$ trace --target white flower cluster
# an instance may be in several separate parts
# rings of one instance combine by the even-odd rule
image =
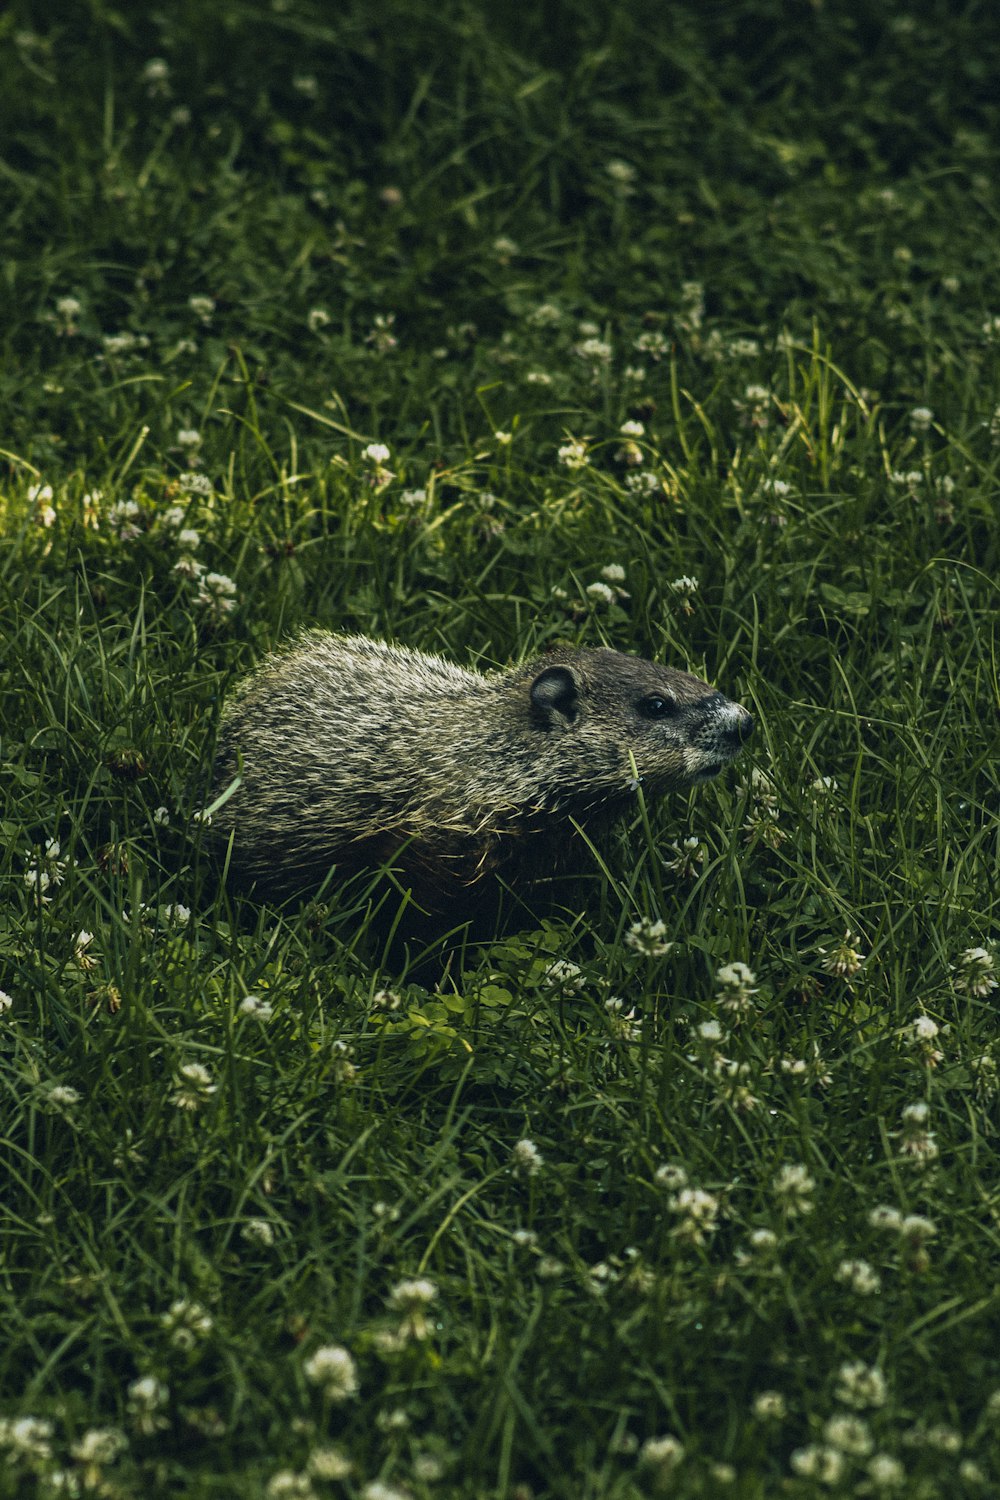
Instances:
[[[625,945],[643,957],[652,958],[662,957],[675,945],[666,939],[666,925],[662,919],[642,918],[631,926],[625,937]]]
[[[514,1144],[511,1154],[512,1168],[516,1175],[530,1177],[537,1175],[545,1162],[538,1148],[530,1139],[523,1138]]]
[[[326,1399],[335,1404],[339,1404],[354,1396],[359,1389],[356,1367],[352,1357],[347,1349],[337,1344],[319,1347],[306,1361],[303,1368],[308,1381],[319,1388]]]
[[[717,994],[716,999],[720,1008],[735,1017],[745,1016],[753,1009],[754,1003],[753,998],[758,992],[756,986],[756,977],[752,970],[743,962],[735,961],[720,967],[716,975]]]

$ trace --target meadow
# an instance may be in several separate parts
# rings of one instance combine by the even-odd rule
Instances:
[[[1000,1046],[997,1038],[1000,683],[1000,13],[984,1],[760,3],[414,0],[173,0],[153,9],[120,0],[13,0],[0,19],[0,285],[0,1152],[0,1500],[98,1496],[114,1500],[606,1500],[1000,1495]],[[751,750],[713,785],[645,804],[572,908],[470,951],[439,985],[382,961],[363,886],[284,910],[218,888],[198,801],[225,695],[263,652],[306,625],[362,632],[489,669],[565,644],[608,645],[697,671],[754,711]]]

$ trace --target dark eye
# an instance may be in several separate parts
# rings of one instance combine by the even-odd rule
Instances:
[[[666,695],[652,695],[641,700],[638,706],[641,714],[645,717],[652,719],[664,718],[674,713],[676,709],[676,701],[673,697]]]

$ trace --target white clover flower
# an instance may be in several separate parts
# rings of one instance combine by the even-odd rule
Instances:
[[[45,1461],[52,1457],[53,1425],[51,1421],[30,1416],[17,1418],[0,1418],[0,1448],[5,1449],[14,1460]]]
[[[885,1453],[878,1453],[870,1461],[868,1467],[868,1476],[876,1491],[887,1491],[901,1488],[906,1480],[906,1471],[903,1465],[897,1458]]]
[[[783,1421],[787,1415],[787,1405],[784,1395],[778,1391],[766,1390],[757,1394],[752,1403],[751,1409],[753,1414],[758,1420],[771,1421]]]
[[[401,491],[398,496],[398,500],[400,504],[410,507],[416,507],[425,504],[427,499],[427,492],[425,488],[409,488]]]
[[[376,315],[373,320],[373,327],[366,337],[366,343],[370,345],[374,353],[380,355],[389,353],[398,346],[398,340],[391,330],[395,321],[395,313]]]
[[[889,1205],[880,1205],[869,1211],[868,1222],[875,1229],[899,1232],[903,1221],[903,1216],[899,1210]]]
[[[585,591],[588,597],[596,603],[609,606],[615,603],[617,596],[616,591],[605,582],[595,581],[586,587]]]
[[[362,450],[362,457],[371,463],[379,465],[387,463],[391,456],[390,448],[382,443],[370,443]]]
[[[307,315],[307,325],[310,331],[316,333],[329,325],[331,321],[330,314],[323,308],[316,307],[310,310]]]
[[[682,1166],[669,1163],[664,1163],[658,1167],[654,1175],[654,1181],[657,1185],[672,1190],[677,1190],[686,1187],[688,1180],[687,1172]]]
[[[201,445],[202,439],[200,431],[192,428],[183,428],[178,430],[176,437],[176,442],[180,447],[194,449]]]
[[[684,879],[695,879],[700,872],[700,866],[704,864],[707,858],[707,848],[697,836],[688,836],[681,843],[673,842],[670,847],[674,857],[670,860],[664,860],[664,867]]]
[[[426,1311],[438,1296],[438,1287],[427,1278],[415,1278],[401,1281],[391,1290],[388,1299],[389,1306],[405,1315],[400,1331],[406,1338],[425,1339],[432,1330]]]
[[[0,990],[0,1015],[10,1010],[13,1005],[13,1000],[11,996],[4,991]]]
[[[68,323],[78,317],[82,310],[82,304],[77,298],[70,296],[65,296],[57,299],[55,305],[59,317]]]
[[[189,493],[200,494],[207,496],[211,495],[213,491],[212,483],[208,476],[194,471],[185,471],[179,474],[177,482],[183,490]]]
[[[748,1235],[748,1242],[752,1251],[760,1256],[774,1254],[778,1246],[778,1237],[774,1231],[764,1228],[756,1228]]]
[[[642,1466],[656,1471],[657,1482],[665,1482],[684,1458],[683,1444],[673,1435],[665,1435],[660,1437],[647,1439],[640,1448],[638,1460]]]
[[[248,1243],[267,1248],[272,1247],[275,1241],[275,1234],[273,1226],[269,1220],[262,1218],[251,1218],[246,1221],[241,1228],[241,1235]]]
[[[164,806],[159,806],[154,811],[152,815],[152,820],[155,826],[168,826],[170,822],[170,816],[168,808]]]
[[[713,1043],[722,1041],[725,1034],[718,1020],[710,1019],[698,1024],[696,1029],[699,1036],[703,1041]]]
[[[46,1091],[44,1097],[48,1105],[56,1109],[65,1110],[71,1110],[81,1101],[81,1095],[78,1090],[70,1086],[56,1084],[49,1087]]]
[[[258,1021],[262,1023],[270,1020],[274,1013],[272,1003],[256,995],[250,994],[243,998],[238,1007],[238,1014]]]
[[[160,1320],[171,1344],[175,1347],[189,1352],[211,1332],[214,1325],[212,1317],[202,1304],[186,1299],[176,1299],[166,1313],[162,1314]]]
[[[187,926],[191,920],[191,909],[182,903],[173,903],[160,906],[158,910],[158,919],[162,925],[173,928],[181,928]]]
[[[592,337],[584,340],[576,346],[576,352],[580,357],[597,363],[606,364],[610,362],[613,352],[611,344],[606,341],[596,337]]]
[[[571,440],[557,449],[558,460],[566,467],[574,470],[586,467],[590,462],[587,452],[586,442],[582,440]]]
[[[562,317],[560,309],[552,303],[542,303],[535,308],[529,316],[529,322],[538,326],[550,326],[560,321]]]
[[[735,1016],[747,1014],[753,1007],[753,996],[758,993],[755,973],[742,961],[734,961],[720,967],[716,972],[717,1001],[721,1008]]]
[[[940,1452],[954,1454],[960,1451],[963,1443],[962,1435],[955,1429],[944,1423],[939,1423],[931,1426],[923,1433],[923,1441],[926,1446]]]
[[[930,427],[934,419],[934,414],[931,409],[924,407],[917,407],[910,411],[910,425],[916,432],[926,432]]]
[[[828,1445],[844,1453],[854,1456],[865,1456],[872,1452],[874,1444],[868,1424],[862,1419],[848,1414],[836,1414],[827,1420],[822,1433]]]
[[[236,608],[236,584],[232,578],[218,573],[207,573],[200,577],[198,591],[195,601],[199,605],[208,609],[210,613],[216,616],[222,616],[231,612]]]
[[[408,1491],[382,1480],[373,1480],[365,1484],[361,1491],[361,1500],[413,1500]]]
[[[513,436],[512,432],[504,430],[495,430],[493,436],[496,443],[501,446],[509,446],[513,440]]]
[[[115,1427],[94,1427],[86,1430],[70,1449],[72,1457],[81,1463],[98,1466],[113,1464],[128,1449],[128,1440],[124,1432]]]
[[[697,578],[689,575],[683,575],[671,581],[669,586],[676,592],[683,595],[692,596],[699,590],[699,582]]]
[[[204,323],[209,322],[216,308],[215,300],[208,296],[200,295],[194,295],[188,298],[188,308]]]
[[[495,238],[493,242],[493,250],[500,258],[507,258],[517,254],[520,247],[510,236],[502,235]]]
[[[546,983],[562,991],[578,992],[582,991],[585,985],[585,977],[579,966],[571,961],[562,959],[556,959],[551,962],[544,971],[543,977]]]
[[[680,1219],[674,1231],[679,1237],[697,1245],[704,1244],[707,1236],[715,1232],[721,1205],[718,1197],[704,1190],[695,1188],[684,1188],[669,1200],[669,1207]]]
[[[535,1144],[530,1139],[524,1138],[515,1143],[511,1153],[513,1170],[518,1175],[533,1177],[540,1171],[544,1163],[544,1158]]]
[[[823,970],[832,975],[850,981],[859,970],[867,957],[860,948],[858,939],[848,931],[845,935],[843,941],[831,950],[820,949]]]
[[[176,540],[179,547],[185,550],[194,550],[198,548],[200,544],[200,534],[195,528],[183,528],[178,532]]]
[[[162,1411],[169,1398],[169,1388],[151,1375],[137,1379],[129,1385],[127,1409],[133,1426],[142,1436],[148,1436],[169,1426],[169,1420]]]
[[[985,1053],[970,1060],[969,1066],[975,1081],[976,1093],[984,1100],[993,1098],[1000,1090],[1000,1069],[993,1054]]]
[[[142,513],[139,504],[133,500],[120,500],[110,506],[107,519],[112,531],[123,541],[133,540],[142,533],[138,522]]]
[[[925,1101],[919,1101],[905,1107],[902,1112],[902,1121],[903,1127],[900,1139],[900,1152],[919,1165],[927,1165],[938,1157],[939,1151],[934,1135],[925,1128],[929,1117],[929,1107]]]
[[[643,469],[638,473],[625,475],[625,489],[631,490],[632,495],[654,495],[658,492],[663,493],[663,480],[648,469]]]
[[[876,1295],[881,1289],[881,1277],[872,1265],[864,1259],[842,1259],[833,1275],[835,1280],[848,1286],[856,1295],[863,1296]]]
[[[605,166],[605,171],[615,184],[625,186],[631,185],[635,181],[637,174],[636,168],[622,159],[615,158],[608,161]]]
[[[956,976],[953,982],[955,990],[978,998],[984,997],[997,988],[998,981],[995,976],[995,961],[992,953],[982,947],[973,947],[963,951],[952,969]]]
[[[619,584],[625,581],[625,570],[622,565],[615,563],[610,563],[601,569],[601,577],[607,582],[611,584]]]
[[[932,1018],[926,1015],[919,1015],[911,1024],[909,1028],[909,1037],[916,1042],[928,1042],[939,1036],[940,1028]]]
[[[217,1091],[217,1086],[213,1082],[209,1070],[200,1063],[194,1062],[182,1065],[177,1072],[181,1084],[170,1100],[178,1108],[188,1111],[195,1111],[207,1103]]]
[[[337,1405],[355,1395],[359,1389],[355,1364],[348,1350],[341,1346],[332,1345],[319,1347],[306,1361],[303,1368],[307,1380],[312,1384],[320,1387],[324,1396]]]
[[[314,1449],[310,1454],[307,1465],[308,1471],[314,1478],[328,1482],[341,1481],[349,1477],[353,1468],[352,1460],[338,1447],[331,1445]]]
[[[309,1475],[286,1469],[275,1471],[268,1482],[265,1492],[266,1500],[318,1500]]]
[[[642,918],[631,926],[625,937],[626,946],[642,956],[650,958],[662,957],[674,946],[673,942],[666,940],[666,923],[661,919]]]
[[[842,1455],[836,1448],[817,1444],[813,1444],[793,1451],[790,1457],[790,1464],[795,1473],[804,1478],[811,1478],[830,1486],[837,1484],[841,1478],[844,1470],[844,1460]]]
[[[884,1405],[887,1398],[887,1388],[885,1378],[878,1366],[868,1366],[860,1361],[846,1361],[841,1366],[837,1376],[836,1398],[844,1404],[855,1409],[863,1409],[867,1407],[878,1407]]]
[[[663,333],[657,330],[650,330],[639,334],[633,343],[633,348],[637,351],[648,355],[655,361],[663,357],[670,349],[670,341]]]
[[[389,1011],[398,1011],[402,1004],[402,997],[397,991],[386,989],[380,989],[372,995],[371,1004],[374,1009]]]
[[[813,1211],[814,1205],[811,1196],[815,1188],[815,1181],[802,1164],[790,1163],[781,1167],[772,1180],[772,1189],[782,1208],[791,1216],[805,1215]]]
[[[102,335],[102,344],[105,354],[113,358],[129,352],[135,347],[137,340],[135,335],[127,330],[117,334]]]

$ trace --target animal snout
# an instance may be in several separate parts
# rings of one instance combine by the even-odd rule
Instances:
[[[754,731],[755,725],[754,717],[745,709],[739,706],[737,719],[732,731],[741,745],[749,740]]]

